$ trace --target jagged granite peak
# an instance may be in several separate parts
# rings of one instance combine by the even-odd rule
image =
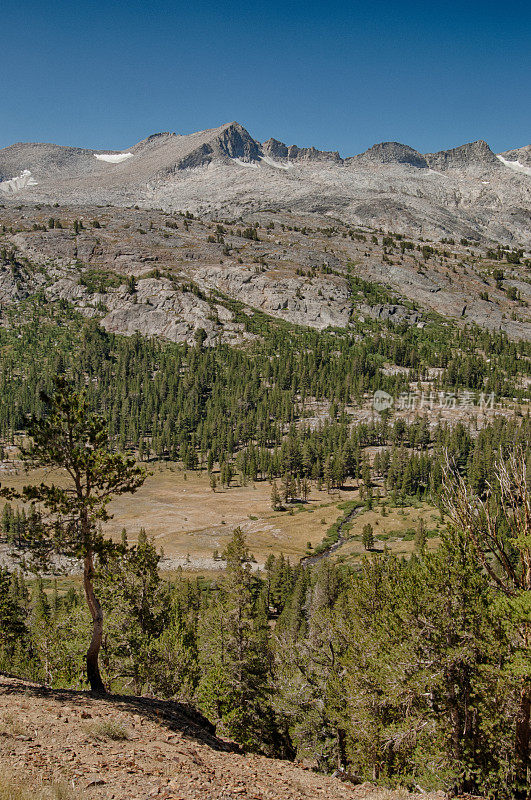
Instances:
[[[220,147],[222,153],[231,158],[238,158],[248,161],[256,161],[260,159],[261,155],[261,148],[259,143],[253,139],[246,129],[237,122],[233,122],[223,127],[216,140]]]
[[[428,164],[425,157],[417,151],[411,147],[397,142],[385,142],[376,144],[363,153],[359,155],[347,160],[348,163],[356,162],[361,163],[385,163],[406,164],[420,168],[427,168]]]
[[[342,160],[337,151],[322,151],[312,147],[299,148],[297,145],[287,145],[275,139],[271,138],[262,144],[262,150],[264,156],[279,160],[283,160],[303,162],[320,161],[336,163],[342,163]]]
[[[262,144],[262,150],[264,155],[278,160],[287,159],[288,157],[288,149],[287,145],[280,141],[273,138],[270,138]]]
[[[496,156],[484,140],[478,140],[474,142],[465,144],[455,148],[448,150],[425,154],[426,160],[430,168],[438,171],[442,171],[454,169],[465,169],[472,166],[494,166],[499,167],[500,163]]]
[[[232,122],[218,128],[202,132],[198,146],[192,149],[174,165],[173,171],[205,166],[215,160],[225,163],[235,159],[250,163],[259,161],[262,155],[260,144],[253,139],[245,128],[236,122]],[[193,134],[188,137],[182,137],[193,143],[198,134]]]
[[[337,151],[321,151],[313,147],[307,148],[300,148],[296,145],[288,146],[288,156],[289,160],[306,161],[327,161],[337,163],[343,162]]]

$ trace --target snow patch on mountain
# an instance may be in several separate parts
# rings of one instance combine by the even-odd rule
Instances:
[[[504,165],[517,172],[531,176],[531,167],[526,166],[519,161],[511,161],[507,159],[500,155],[497,155],[497,157]]]
[[[278,169],[282,169],[287,170],[293,168],[294,165],[290,162],[284,163],[276,161],[268,156],[262,156],[261,161],[269,165]]]
[[[32,175],[30,170],[25,169],[20,175],[8,180],[0,182],[0,190],[5,193],[13,193],[19,191],[28,187],[37,185],[37,182]]]
[[[128,153],[108,154],[94,154],[96,159],[113,164],[120,163],[128,159],[133,156],[133,153],[127,152]]]

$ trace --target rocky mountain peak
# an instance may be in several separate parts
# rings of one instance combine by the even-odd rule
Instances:
[[[170,171],[189,169],[207,165],[213,161],[230,164],[230,160],[238,159],[245,162],[251,162],[258,161],[261,157],[261,147],[239,123],[232,122],[215,129],[206,130],[180,139],[179,150],[180,157]]]
[[[319,150],[314,147],[306,148],[300,148],[295,145],[293,145],[288,148],[288,152],[290,160],[307,161],[326,161],[338,163],[342,161],[337,151],[323,151]]]
[[[180,138],[174,132],[158,132],[150,135],[136,144],[131,148],[131,152],[135,153],[140,153],[150,149],[156,148],[167,143],[174,139]]]
[[[89,149],[45,143],[25,143],[21,142],[0,150],[0,180],[7,180],[15,178],[25,171],[29,171],[34,178],[40,179],[45,176],[54,178],[58,178],[71,174],[87,174],[98,169],[98,163],[94,156],[97,151]]]
[[[264,155],[278,160],[284,160],[304,162],[319,161],[341,163],[342,161],[337,151],[322,151],[312,147],[299,148],[296,144],[288,146],[282,142],[272,138],[262,144],[262,150]]]
[[[245,128],[236,122],[232,122],[222,128],[216,139],[215,143],[219,145],[221,154],[228,156],[230,158],[238,158],[247,161],[253,161],[258,160],[261,156],[261,151],[260,144],[253,139]]]
[[[531,144],[526,146],[506,151],[499,154],[504,159],[511,162],[517,162],[526,167],[531,167]]]
[[[439,171],[443,171],[449,169],[465,169],[469,167],[480,166],[494,166],[499,167],[499,161],[487,143],[483,140],[478,140],[452,149],[435,153],[426,154],[425,158],[431,168]]]
[[[427,168],[428,164],[424,156],[410,146],[395,142],[385,142],[376,144],[363,153],[353,159],[358,162],[377,163],[391,163],[406,164],[421,168]]]
[[[273,138],[271,138],[262,144],[262,150],[264,155],[275,159],[288,159],[288,147],[282,142]]]
[[[160,141],[161,139],[165,139],[174,137],[178,135],[173,132],[159,132],[152,134],[137,144],[141,144],[151,142]]]

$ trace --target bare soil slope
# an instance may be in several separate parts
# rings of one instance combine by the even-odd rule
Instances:
[[[442,794],[412,795],[379,789],[369,784],[356,786],[287,762],[239,752],[238,747],[215,736],[212,726],[194,710],[174,702],[116,696],[96,700],[83,692],[51,689],[0,675],[0,772],[8,770],[15,775],[23,776],[25,786],[38,788],[48,781],[72,788],[72,796],[86,800],[146,800],[153,797],[159,800],[204,800],[246,798],[261,800],[386,800],[442,798]]]

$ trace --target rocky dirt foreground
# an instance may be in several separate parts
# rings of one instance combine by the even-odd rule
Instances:
[[[443,798],[442,794],[416,795],[379,789],[369,784],[355,786],[284,761],[244,754],[234,745],[217,737],[209,723],[192,709],[177,703],[140,698],[115,696],[96,700],[83,692],[51,689],[0,675],[0,798],[45,797],[115,800],[218,800],[250,799],[255,800],[304,800],[318,798],[325,800],[395,800],[421,798]],[[10,794],[13,778],[21,779],[21,784]]]

